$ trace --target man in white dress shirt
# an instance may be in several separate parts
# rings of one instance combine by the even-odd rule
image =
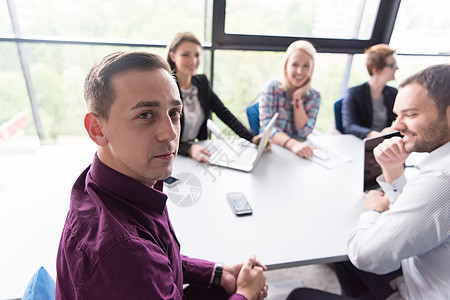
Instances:
[[[367,195],[364,204],[364,212],[361,216],[357,228],[351,232],[348,245],[349,257],[354,266],[362,270],[379,274],[384,274],[395,270],[401,266],[404,275],[394,282],[398,290],[395,295],[403,299],[450,299],[450,108],[450,65],[436,65],[428,68],[406,79],[401,85],[393,110],[398,116],[393,126],[403,134],[403,138],[396,137],[386,140],[374,149],[375,158],[382,168],[383,174],[377,179],[384,192],[372,191]],[[415,166],[419,173],[406,180],[404,173],[404,163],[411,152],[430,152],[428,156]]]
[[[349,234],[348,255],[353,266],[349,263],[339,263],[336,270],[344,295],[360,299],[450,299],[450,110],[450,64],[432,66],[406,79],[400,86],[393,110],[398,116],[392,127],[402,132],[403,138],[396,137],[386,140],[374,149],[374,154],[384,173],[376,179],[384,191],[372,191],[368,193],[363,204],[364,210],[360,217],[358,226]],[[322,292],[305,289],[293,291],[289,299],[332,299],[339,298]],[[405,162],[411,152],[429,152],[428,156],[414,166],[417,172],[406,178],[404,174]],[[392,280],[393,276],[387,282],[385,274],[402,270],[403,275]],[[358,284],[362,282],[367,291],[363,291]],[[343,273],[342,265],[348,267]]]

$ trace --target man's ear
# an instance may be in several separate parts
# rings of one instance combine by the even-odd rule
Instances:
[[[102,129],[102,127],[100,123],[101,121],[99,116],[92,112],[90,112],[85,115],[84,121],[84,125],[87,132],[90,138],[99,146],[105,146],[108,142],[108,141]]]

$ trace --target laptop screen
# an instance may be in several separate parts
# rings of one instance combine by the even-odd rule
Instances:
[[[370,139],[364,139],[364,181],[363,188],[365,192],[372,189],[378,189],[379,187],[378,183],[376,182],[376,178],[382,174],[381,168],[376,161],[373,152],[374,148],[386,139],[396,136],[403,136],[398,132],[388,134]]]
[[[260,148],[263,150],[265,149],[267,145],[272,131],[275,123],[278,117],[279,113],[277,111],[272,117],[271,119],[264,129],[262,134],[262,138],[260,142],[259,147]]]

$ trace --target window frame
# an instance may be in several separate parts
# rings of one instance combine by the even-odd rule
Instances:
[[[365,49],[375,44],[382,43],[389,44],[393,31],[401,0],[380,0],[380,4],[370,39],[366,40],[354,39],[343,39],[282,36],[263,35],[225,34],[226,0],[213,0],[211,43],[204,43],[203,47],[210,51],[210,82],[214,83],[214,54],[215,50],[284,51],[294,40],[303,39],[310,41],[320,53],[343,53],[349,55],[349,60],[344,77],[343,86],[346,84],[351,66],[351,58],[353,54],[363,53]],[[22,46],[25,43],[68,44],[107,46],[150,47],[166,47],[166,41],[145,41],[92,38],[84,38],[49,36],[26,36],[21,34],[18,24],[13,0],[7,0],[8,7],[12,24],[13,34],[0,34],[0,42],[13,42],[17,44],[18,52],[27,87],[36,128],[41,141],[45,141],[31,78],[28,69],[27,55]]]
[[[375,44],[384,43],[389,44],[398,12],[401,0],[381,0],[379,8],[371,36],[370,40],[321,38],[282,36],[231,34],[225,32],[226,8],[226,0],[214,0],[213,5],[212,44],[213,49],[245,50],[266,51],[285,51],[289,44],[299,39],[304,39],[310,41],[316,48],[318,52],[331,53],[345,53],[350,54],[363,53],[364,50]]]

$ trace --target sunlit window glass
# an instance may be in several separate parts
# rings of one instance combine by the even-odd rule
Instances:
[[[0,33],[8,33],[8,34],[12,33],[12,29],[9,15],[8,10],[6,5],[0,5]]]
[[[14,0],[22,34],[28,35],[72,36],[85,37],[94,37],[133,40],[154,40],[165,41],[169,40],[179,31],[192,31],[202,40],[210,36],[210,28],[204,30],[205,24],[210,27],[204,20],[212,9],[212,0],[205,1],[193,0],[154,0],[150,1],[144,0],[131,1],[125,0],[75,0]]]
[[[336,0],[285,0],[281,1],[261,0],[227,0],[225,32],[232,34],[243,34],[285,36],[292,36],[345,39],[370,39],[380,1],[376,0],[348,0],[344,1]]]
[[[450,1],[446,0],[429,0],[425,1],[419,0],[410,0],[406,1],[401,1],[399,12],[396,21],[391,41],[391,45],[400,52],[407,53],[438,54],[450,54],[450,20],[449,16],[450,8]]]
[[[26,86],[19,59],[16,44],[14,43],[0,43],[0,131],[0,147],[5,142],[23,135],[35,135],[36,131],[34,125],[32,112]]]

